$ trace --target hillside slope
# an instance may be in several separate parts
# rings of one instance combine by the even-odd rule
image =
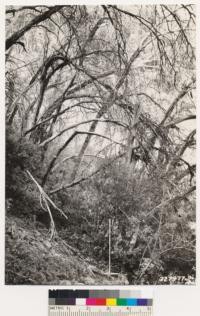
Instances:
[[[105,272],[95,267],[96,263],[89,258],[83,258],[78,250],[69,245],[63,240],[57,236],[51,241],[49,241],[48,231],[43,228],[35,228],[33,223],[28,223],[19,218],[11,216],[6,218],[6,273],[5,280],[6,284],[41,284],[70,285],[76,284],[77,285],[94,285],[119,284],[123,285],[128,284],[126,277],[124,275],[110,276]]]

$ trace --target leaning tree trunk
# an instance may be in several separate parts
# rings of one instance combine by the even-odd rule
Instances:
[[[86,150],[90,142],[92,135],[87,135],[85,140],[82,146],[77,159],[76,159],[74,167],[71,174],[71,181],[72,183],[75,179],[79,169],[81,163]],[[107,111],[107,106],[103,106],[97,114],[96,117],[96,119],[100,119]],[[95,131],[98,123],[98,121],[94,121],[91,125],[89,131],[91,133]]]

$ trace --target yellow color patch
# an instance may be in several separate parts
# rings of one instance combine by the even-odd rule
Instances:
[[[106,299],[106,305],[109,306],[116,306],[117,304],[117,303],[116,299],[114,299],[108,298],[110,299]]]

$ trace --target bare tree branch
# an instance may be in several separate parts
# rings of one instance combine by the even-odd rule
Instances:
[[[75,131],[67,140],[59,149],[56,154],[51,161],[43,178],[42,183],[42,187],[45,185],[47,178],[51,171],[54,166],[55,162],[63,151],[71,142],[74,138],[76,136],[80,134],[85,134],[90,136],[95,136],[103,138],[119,145],[123,146],[125,145],[119,142],[115,141],[112,139],[104,135],[92,132],[80,131]]]
[[[47,11],[37,16],[31,21],[27,24],[20,30],[16,32],[7,39],[6,40],[6,50],[7,50],[18,41],[19,37],[20,38],[35,25],[39,24],[40,22],[44,21],[49,18],[55,13],[62,9],[64,7],[62,6],[55,6],[53,7]]]
[[[196,119],[196,115],[189,115],[189,116],[182,118],[176,120],[176,121],[166,124],[165,127],[169,127],[172,128],[176,125],[188,120],[191,120]]]
[[[44,146],[55,139],[71,129],[73,129],[80,126],[81,125],[87,124],[93,122],[111,123],[125,128],[129,128],[128,127],[126,124],[120,123],[122,122],[106,119],[92,119],[84,121],[77,123],[76,123],[68,127],[56,134],[47,139],[43,142],[39,145],[41,146]]]
[[[81,183],[87,180],[95,175],[108,167],[115,161],[120,158],[124,156],[124,154],[121,154],[116,157],[110,162],[102,166],[87,176],[81,178],[69,184],[63,185],[57,189],[50,191],[50,194],[54,194],[57,193],[62,190],[73,187],[80,184]]]

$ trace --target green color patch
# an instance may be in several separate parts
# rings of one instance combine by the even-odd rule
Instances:
[[[121,298],[117,299],[117,306],[126,306],[127,304],[127,300],[122,298],[120,299]]]

